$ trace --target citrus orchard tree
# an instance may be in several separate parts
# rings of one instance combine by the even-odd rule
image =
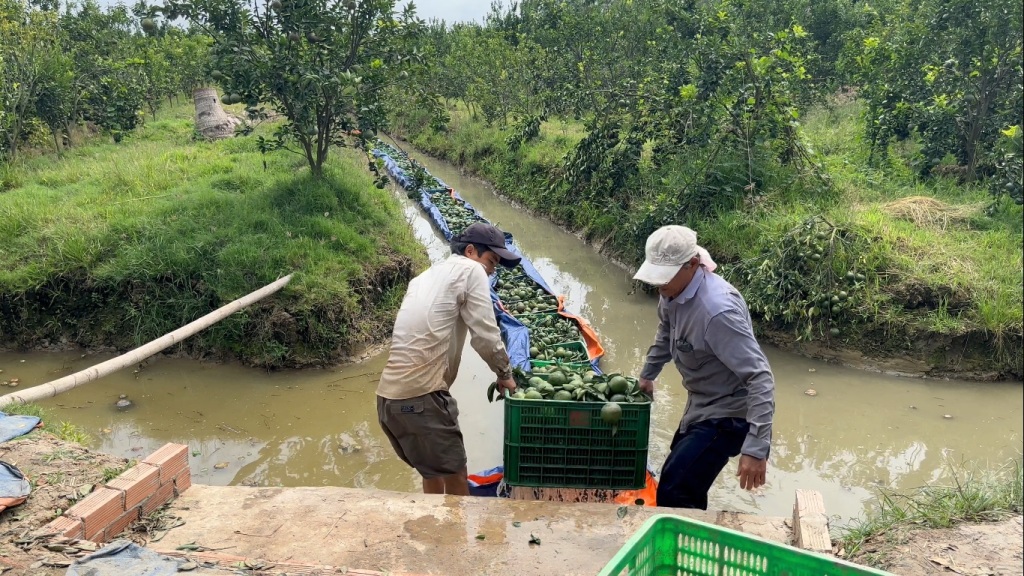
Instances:
[[[892,13],[879,13],[870,27],[851,35],[846,64],[859,86],[860,96],[867,102],[866,131],[874,153],[884,155],[891,140],[906,140],[916,133],[921,139],[920,174],[928,175],[950,155],[967,182],[994,173],[994,156],[1003,132],[1020,123],[1024,113],[1022,51],[1024,44],[1024,10],[1018,0],[990,0],[985,2],[928,0],[923,2],[902,4]]]
[[[331,146],[361,145],[385,123],[384,91],[395,84],[409,83],[410,71],[423,64],[414,42],[426,25],[416,17],[412,2],[397,14],[394,0],[172,0],[167,0],[162,12],[170,20],[182,16],[209,33],[213,39],[210,77],[224,89],[225,104],[244,103],[250,119],[266,118],[269,108],[285,117],[270,139],[260,137],[261,150],[288,149],[289,143],[298,142],[314,176],[320,176]],[[142,22],[151,28],[156,23]]]
[[[0,159],[16,157],[19,144],[24,136],[33,117],[34,104],[42,89],[50,66],[57,54],[51,39],[56,28],[54,14],[33,9],[16,0],[0,0]]]

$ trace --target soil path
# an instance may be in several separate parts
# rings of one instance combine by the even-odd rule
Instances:
[[[1017,516],[1000,522],[980,524],[967,524],[949,529],[907,531],[887,534],[868,542],[861,553],[853,561],[866,561],[872,559],[884,569],[902,576],[920,576],[940,574],[958,574],[964,576],[1024,575],[1024,517]]]
[[[93,451],[78,444],[63,441],[45,432],[34,432],[29,435],[0,444],[0,459],[19,468],[32,485],[32,491],[25,503],[0,513],[0,571],[5,575],[57,576],[66,573],[66,567],[60,565],[70,561],[66,555],[45,549],[43,541],[32,541],[32,534],[105,481],[105,473],[109,476],[126,468],[130,460]]]

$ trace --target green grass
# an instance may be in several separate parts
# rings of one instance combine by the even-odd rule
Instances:
[[[948,483],[932,485],[905,493],[888,492],[881,494],[874,514],[853,524],[844,530],[841,540],[847,556],[877,566],[884,564],[885,556],[894,550],[883,546],[876,553],[868,554],[863,552],[864,543],[881,537],[894,547],[912,530],[949,528],[965,522],[986,522],[997,521],[1022,512],[1022,482],[1024,478],[1024,467],[1019,459],[998,470],[985,472],[963,468],[953,469]]]
[[[10,404],[0,409],[0,411],[10,415],[25,415],[39,417],[43,424],[42,431],[49,433],[65,441],[86,445],[91,441],[91,437],[81,428],[69,422],[63,421],[55,421],[50,418],[50,413],[40,405],[30,403],[24,404]],[[39,428],[29,433],[34,434]]]
[[[422,150],[466,167],[494,183],[505,195],[598,243],[619,260],[638,265],[647,235],[662,217],[695,227],[703,245],[723,264],[722,272],[752,299],[758,298],[736,272],[740,263],[770,257],[789,232],[811,217],[823,217],[854,237],[849,254],[834,264],[842,274],[853,266],[870,272],[859,305],[856,322],[832,343],[877,354],[915,353],[939,372],[997,372],[1020,379],[1024,373],[1024,292],[1021,281],[1024,258],[1021,207],[1001,202],[991,214],[992,198],[982,185],[963,185],[945,177],[921,181],[910,169],[917,147],[913,141],[893,146],[887,159],[876,166],[870,163],[858,101],[819,107],[804,117],[802,136],[829,180],[825,191],[810,178],[766,164],[759,176],[764,192],[748,205],[707,208],[714,200],[678,198],[696,168],[680,157],[658,170],[651,166],[648,145],[640,175],[627,189],[616,193],[620,207],[566,195],[564,190],[549,188],[561,170],[565,155],[584,135],[581,123],[554,119],[541,125],[541,136],[511,154],[505,145],[506,131],[471,118],[464,106],[453,106],[447,132],[432,132],[414,111],[396,119],[396,133]],[[796,328],[774,319],[761,325],[796,335]],[[705,208],[705,215],[680,211],[681,201]],[[723,183],[730,187],[728,158],[720,158]],[[963,350],[959,355],[942,353],[950,349]]]
[[[204,143],[193,138],[191,105],[169,108],[123,143],[97,142],[69,150],[63,157],[37,156],[8,171],[6,178],[15,185],[0,195],[0,237],[12,239],[0,248],[0,299],[6,304],[0,317],[0,341],[22,345],[64,337],[83,345],[113,345],[123,350],[150,341],[289,273],[296,275],[284,290],[192,337],[184,345],[189,352],[242,357],[247,362],[268,367],[327,363],[363,344],[376,341],[397,310],[393,300],[378,297],[405,282],[426,261],[390,191],[375,189],[362,157],[352,151],[334,152],[321,181],[310,178],[303,156],[283,151],[261,157],[251,136]]]
[[[978,185],[964,185],[943,177],[922,182],[906,168],[913,162],[915,143],[891,147],[889,159],[883,168],[869,167],[866,143],[861,141],[860,105],[855,102],[835,108],[818,108],[807,117],[804,134],[813,148],[822,154],[829,174],[845,200],[832,213],[856,224],[864,236],[872,238],[877,256],[887,262],[890,273],[888,292],[896,293],[924,288],[941,294],[938,309],[906,319],[909,324],[939,333],[956,335],[977,332],[993,336],[1001,363],[1015,365],[1019,376],[1022,326],[1024,322],[1024,290],[1020,279],[1024,263],[1021,208],[1007,203],[997,204],[994,215],[985,213],[993,204],[988,190]]]

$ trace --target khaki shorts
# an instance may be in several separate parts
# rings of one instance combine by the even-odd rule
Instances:
[[[395,400],[377,397],[377,410],[380,424],[400,459],[415,469],[425,478],[434,478],[459,473],[467,467],[467,457],[460,428],[458,424],[458,408],[455,399],[447,392],[440,391],[402,400]]]

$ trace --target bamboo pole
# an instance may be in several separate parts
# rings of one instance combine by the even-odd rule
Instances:
[[[119,356],[78,372],[50,382],[5,395],[0,398],[0,408],[15,403],[26,403],[52,397],[139,362],[185,339],[246,307],[283,288],[293,278],[290,274],[266,286],[241,298],[237,299],[190,323],[159,338]]]

